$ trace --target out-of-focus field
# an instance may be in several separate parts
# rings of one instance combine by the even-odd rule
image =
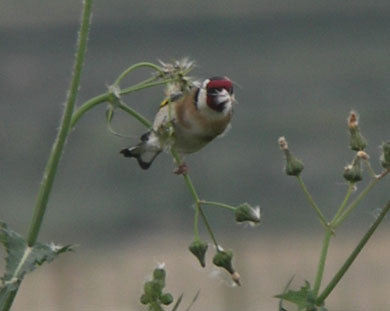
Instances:
[[[73,254],[68,254],[49,265],[40,268],[32,275],[27,276],[14,305],[13,311],[90,311],[104,311],[147,310],[138,301],[142,291],[142,284],[158,263],[165,262],[168,274],[167,281],[167,288],[176,298],[181,292],[185,293],[181,311],[188,305],[199,288],[201,295],[191,310],[198,311],[265,311],[278,310],[278,302],[273,296],[281,291],[290,278],[295,274],[293,285],[296,289],[303,284],[304,279],[313,280],[321,242],[321,236],[310,236],[309,231],[307,237],[286,235],[269,238],[259,237],[255,239],[245,240],[236,240],[229,242],[235,250],[236,260],[235,264],[241,275],[243,284],[241,288],[232,288],[224,274],[217,274],[212,266],[202,270],[186,249],[192,237],[169,236],[149,237],[138,243],[122,243],[119,248],[90,251],[81,247]],[[375,234],[345,277],[328,299],[327,306],[330,311],[390,311],[390,249],[389,230],[379,227],[379,232]],[[332,242],[329,255],[329,264],[326,268],[325,283],[330,279],[360,238],[358,234],[347,237],[340,234]],[[383,225],[389,226],[388,218]],[[209,249],[209,263],[211,258]]]

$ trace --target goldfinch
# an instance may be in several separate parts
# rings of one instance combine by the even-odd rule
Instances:
[[[120,150],[125,157],[131,157],[136,159],[142,169],[148,169],[156,157],[165,149],[172,147],[181,155],[193,153],[201,149],[216,137],[222,134],[228,127],[231,121],[234,98],[232,81],[225,77],[213,77],[203,81],[199,87],[193,87],[186,92],[178,94],[172,95],[161,103],[160,108],[155,117],[152,129],[141,136],[141,142],[135,146]],[[167,135],[167,130],[171,124],[174,131],[172,135]]]

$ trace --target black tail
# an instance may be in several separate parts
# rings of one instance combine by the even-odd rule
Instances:
[[[159,154],[161,151],[159,150],[155,151],[151,151],[145,150],[145,149],[142,143],[139,145],[121,150],[120,153],[127,157],[133,158],[137,159],[138,163],[142,169],[148,169],[151,165],[154,160]]]

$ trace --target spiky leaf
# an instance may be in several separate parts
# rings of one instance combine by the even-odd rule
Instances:
[[[29,247],[24,239],[17,233],[8,229],[5,223],[0,222],[0,242],[5,248],[7,256],[6,257],[6,271],[1,279],[0,296],[0,309],[5,303],[10,294],[18,288],[25,274],[32,271],[45,262],[50,262],[56,258],[59,254],[72,250],[72,246],[68,245],[63,247],[53,244],[47,244],[37,243],[33,246]]]
[[[310,286],[310,283],[307,281],[305,281],[305,285],[301,287],[300,291],[289,290],[279,295],[275,296],[275,297],[292,303],[298,306],[298,310],[307,311],[318,311],[327,310],[323,307],[319,307],[315,305],[315,295]],[[280,303],[280,305],[281,310],[285,310],[284,309]]]

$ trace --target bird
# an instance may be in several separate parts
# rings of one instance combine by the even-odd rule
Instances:
[[[162,151],[167,150],[172,147],[176,152],[182,156],[196,152],[200,150],[215,138],[221,135],[229,128],[233,111],[233,104],[235,100],[233,92],[233,83],[229,78],[225,77],[216,76],[206,79],[197,86],[193,86],[188,90],[170,95],[161,103],[158,111],[155,116],[152,128],[141,136],[139,144],[119,151],[126,157],[135,158],[142,169],[148,169],[156,158]],[[182,167],[176,171],[177,174],[185,173],[187,168],[185,162]],[[173,133],[170,133],[169,129],[173,129]]]

